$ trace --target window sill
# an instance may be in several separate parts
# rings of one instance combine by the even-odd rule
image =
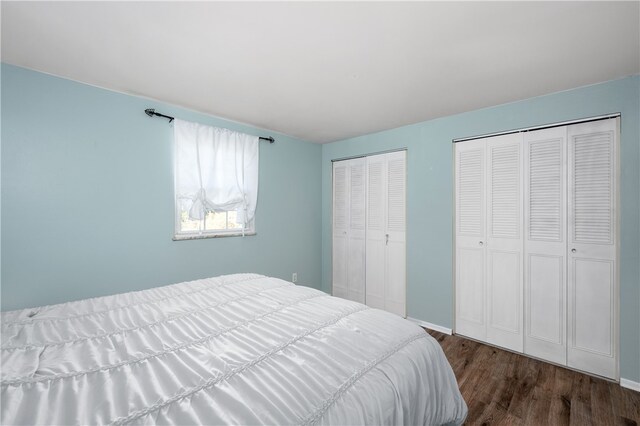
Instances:
[[[197,234],[191,235],[185,234],[179,235],[175,235],[171,240],[175,241],[196,240],[201,239],[220,238],[229,237],[242,237],[243,235],[242,232],[236,232],[232,233],[208,234]],[[244,236],[253,236],[257,235],[255,231],[250,232],[245,232]]]

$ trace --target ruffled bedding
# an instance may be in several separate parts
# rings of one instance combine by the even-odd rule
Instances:
[[[467,411],[452,371],[438,343],[416,325],[394,315],[322,293],[318,290],[255,274],[235,274],[135,292],[1,314],[1,420],[2,424],[361,424],[462,424]]]

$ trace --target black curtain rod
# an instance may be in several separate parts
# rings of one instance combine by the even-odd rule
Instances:
[[[150,108],[146,109],[145,108],[145,113],[150,117],[156,116],[166,118],[168,119],[170,123],[175,119],[174,117],[162,114],[155,111],[155,109]],[[264,140],[269,142],[269,143],[273,144],[274,142],[275,141],[273,137],[269,136],[270,137],[259,137],[260,140]]]

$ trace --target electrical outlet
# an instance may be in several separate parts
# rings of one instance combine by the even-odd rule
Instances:
[[[296,272],[295,271],[292,275],[292,282],[295,283],[297,282],[297,279],[298,277]]]

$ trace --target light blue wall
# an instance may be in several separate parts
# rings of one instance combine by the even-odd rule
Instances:
[[[324,145],[322,152],[322,236],[323,240],[322,261],[323,290],[330,291],[331,273],[331,160],[399,148],[408,148],[407,217],[407,308],[408,316],[449,328],[453,326],[454,304],[452,279],[453,202],[452,139],[618,112],[622,113],[621,126],[621,255],[620,263],[621,377],[640,382],[640,232],[639,202],[640,190],[640,119],[640,78],[635,76],[623,79],[490,108],[470,112]]]
[[[125,95],[3,64],[1,77],[2,131],[2,310],[48,304],[140,289],[204,277],[237,272],[254,272],[289,279],[293,271],[298,272],[299,283],[319,287],[321,279],[320,261],[321,255],[321,146],[141,98]],[[260,143],[260,182],[256,224],[257,236],[172,242],[174,219],[173,196],[172,129],[167,120],[147,117],[143,111],[149,107],[185,119],[259,135],[274,134],[276,144]]]
[[[640,203],[640,80],[638,76],[426,122],[321,146],[276,134],[276,145],[261,144],[260,190],[256,237],[172,242],[173,220],[171,128],[165,120],[148,118],[142,111],[148,107],[190,120],[260,135],[268,132],[164,104],[101,89],[3,64],[1,77],[2,195],[1,288],[2,310],[47,304],[139,289],[208,276],[247,270],[288,279],[295,270],[301,283],[330,290],[331,268],[331,159],[408,147],[407,254],[408,280],[408,316],[448,327],[453,325],[452,251],[452,139],[456,138],[616,112],[622,113],[621,156],[622,168],[621,265],[621,376],[640,382]]]

